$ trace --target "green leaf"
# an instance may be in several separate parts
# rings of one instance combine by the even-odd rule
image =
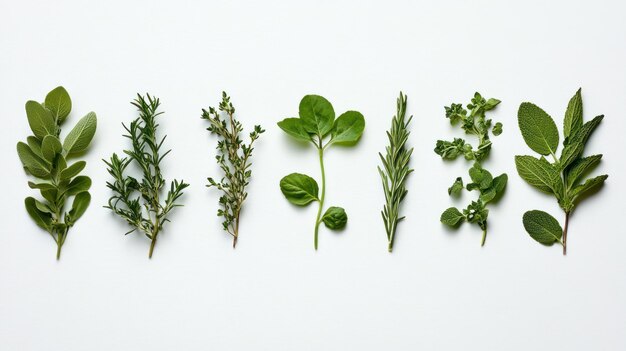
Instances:
[[[309,133],[315,134],[323,137],[331,131],[335,117],[335,112],[330,102],[321,96],[315,95],[306,95],[301,101],[299,107],[299,116],[302,121],[304,129]]]
[[[448,187],[448,193],[451,197],[452,196],[458,197],[461,193],[464,187],[462,178],[461,177],[457,177],[453,184],[449,189]]]
[[[36,205],[36,200],[32,197],[27,197],[25,200],[25,206],[28,213],[35,223],[40,227],[45,230],[49,231],[52,222],[52,218],[50,214],[39,210]]]
[[[65,169],[61,171],[60,176],[61,180],[68,180],[79,174],[84,168],[86,166],[86,162],[84,161],[78,161],[76,162]]]
[[[354,111],[347,111],[338,117],[334,124],[332,131],[332,139],[334,143],[349,145],[355,144],[361,136],[365,127],[365,121],[363,116],[360,112]]]
[[[548,155],[552,153],[556,153],[559,141],[559,134],[554,120],[543,110],[537,106],[529,102],[525,102],[520,105],[518,112],[518,122],[523,137],[527,145],[536,152],[542,155]]]
[[[501,135],[503,126],[501,122],[497,122],[492,129],[492,131],[493,135],[497,136]]]
[[[479,163],[474,163],[473,167],[469,171],[470,177],[474,183],[478,185],[479,189],[484,190],[490,187],[493,179],[491,173],[481,167]]]
[[[312,141],[308,133],[304,128],[303,124],[300,118],[287,118],[282,121],[278,122],[278,126],[285,132],[289,135],[299,140],[304,141]]]
[[[36,137],[41,140],[47,135],[56,135],[57,127],[51,112],[39,103],[35,101],[28,101],[25,106],[28,121],[31,129]]]
[[[329,207],[321,219],[325,223],[326,227],[332,230],[337,230],[341,229],[345,227],[348,219],[347,215],[344,209],[340,207]]]
[[[52,214],[53,212],[48,205],[47,205],[40,201],[36,199],[35,200],[35,206],[39,211]]]
[[[497,99],[493,98],[489,98],[491,99],[488,99],[484,106],[484,110],[487,111],[491,110],[497,106],[501,101]]]
[[[591,171],[600,161],[603,155],[599,154],[577,159],[568,169],[566,175],[567,181],[567,185],[568,189],[572,187],[577,184],[581,177]]]
[[[531,156],[515,156],[515,161],[517,170],[520,177],[533,186],[544,192],[558,194],[561,189],[559,186],[560,182],[560,176],[557,170],[546,160],[544,158],[538,159]]]
[[[53,185],[49,183],[36,183],[28,181],[28,186],[32,189],[54,190],[57,188]]]
[[[508,177],[507,174],[501,174],[493,179],[491,186],[483,192],[480,196],[480,200],[484,203],[488,203],[492,201],[502,194],[505,188],[508,181]]]
[[[564,122],[564,136],[566,140],[570,136],[576,134],[578,130],[582,127],[583,123],[583,104],[581,94],[581,89],[579,88],[575,95],[571,98],[569,102],[565,113]]]
[[[319,189],[317,182],[312,178],[306,175],[297,173],[291,173],[280,180],[280,188],[285,197],[293,204],[300,206],[304,206],[314,201],[319,201],[318,195]]]
[[[50,173],[50,165],[44,160],[38,156],[32,151],[28,145],[22,142],[18,142],[17,147],[17,152],[20,159],[24,167],[28,172],[37,177],[42,178],[46,178]]]
[[[72,180],[69,184],[65,193],[68,196],[75,195],[79,193],[87,191],[90,187],[92,183],[90,178],[86,176],[78,176]]]
[[[37,138],[38,137],[32,136],[28,136],[27,139],[27,143],[33,153],[34,153],[41,158],[44,158],[41,148],[42,148],[42,141]]]
[[[97,121],[96,115],[94,112],[90,112],[80,120],[67,136],[63,144],[63,149],[69,154],[77,153],[86,150],[90,143],[96,131]]]
[[[537,210],[533,210],[531,211],[527,211],[523,216],[523,223],[524,227],[531,237],[538,242],[545,245],[551,245],[556,242],[561,242],[561,239],[563,231],[558,221],[551,215],[545,212]]]
[[[608,175],[602,175],[589,179],[588,179],[581,185],[579,185],[573,188],[571,194],[572,199],[574,199],[586,192],[604,183],[604,182],[608,177]]]
[[[52,162],[57,154],[61,153],[62,149],[62,145],[57,137],[52,135],[48,135],[43,138],[41,149],[42,154],[47,161]]]
[[[465,217],[458,209],[454,207],[450,207],[443,212],[440,218],[440,221],[445,224],[449,226],[455,227],[456,226],[465,219]]]
[[[596,117],[592,120],[584,124],[577,132],[577,133],[570,138],[561,155],[559,163],[561,169],[564,169],[578,159],[582,154],[586,143],[593,132],[605,116],[601,115]]]
[[[91,196],[89,192],[85,191],[77,194],[73,200],[72,207],[69,213],[70,223],[72,224],[76,222],[85,212],[89,205],[91,200]]]
[[[60,123],[64,121],[69,114],[71,110],[72,105],[70,97],[67,91],[61,85],[48,93],[45,99],[45,107],[50,110],[55,118]]]

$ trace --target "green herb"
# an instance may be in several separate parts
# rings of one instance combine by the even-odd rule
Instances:
[[[492,128],[492,120],[486,118],[485,112],[495,108],[501,101],[493,98],[486,100],[477,91],[465,110],[461,104],[453,104],[449,107],[445,107],[446,117],[450,119],[452,125],[460,124],[465,133],[477,136],[479,143],[477,149],[463,139],[457,137],[452,141],[438,140],[434,151],[444,159],[453,160],[462,155],[468,160],[475,161],[469,173],[472,182],[465,185],[468,191],[477,190],[480,194],[478,199],[470,203],[462,212],[454,207],[449,208],[442,213],[440,221],[448,226],[457,227],[464,221],[477,224],[482,230],[481,247],[485,243],[487,231],[487,221],[489,210],[485,207],[488,203],[497,201],[503,193],[507,183],[508,178],[506,174],[502,174],[494,178],[489,171],[483,169],[480,162],[488,156],[492,146],[489,136],[489,131],[496,136],[502,134],[502,123],[498,122]],[[457,177],[448,191],[449,196],[459,197],[464,187],[462,177]]]
[[[111,156],[110,161],[103,160],[108,167],[108,172],[113,178],[113,182],[107,182],[107,187],[111,189],[114,194],[109,200],[106,208],[111,210],[125,220],[133,229],[125,234],[131,233],[137,230],[144,233],[151,241],[149,255],[151,259],[157,238],[165,223],[169,221],[168,215],[174,207],[180,206],[177,201],[188,184],[177,180],[172,181],[164,201],[161,201],[163,188],[165,184],[160,165],[165,156],[172,150],[161,153],[165,137],[158,139],[157,134],[158,124],[155,118],[163,113],[157,112],[160,102],[158,98],[151,97],[148,93],[147,98],[138,94],[136,99],[132,103],[140,112],[139,118],[132,121],[128,127],[122,124],[128,134],[124,136],[132,142],[132,148],[123,152],[128,156],[121,158],[115,153]],[[130,164],[134,164],[141,170],[143,178],[138,180],[126,174],[127,169]]]
[[[398,223],[406,217],[399,217],[399,208],[408,191],[405,186],[408,175],[414,170],[409,168],[409,163],[413,148],[407,150],[406,145],[410,132],[407,130],[412,117],[405,118],[406,113],[407,97],[400,92],[400,96],[397,100],[397,114],[392,118],[391,128],[387,133],[389,144],[386,148],[386,154],[383,156],[380,152],[379,155],[384,168],[378,167],[382,182],[386,202],[381,213],[385,226],[388,242],[388,252],[392,251],[396,231]]]
[[[578,203],[582,200],[583,196],[604,183],[608,175],[603,175],[587,179],[583,182],[583,178],[596,167],[602,158],[602,154],[583,157],[584,146],[595,129],[603,119],[603,114],[583,124],[583,105],[580,88],[569,101],[565,114],[563,132],[564,137],[563,146],[560,157],[556,156],[559,142],[559,132],[553,119],[543,110],[534,104],[527,102],[521,104],[518,113],[518,120],[521,133],[527,145],[534,151],[543,156],[539,158],[531,156],[515,156],[516,167],[520,176],[531,185],[546,193],[554,194],[565,214],[565,227],[561,230],[557,220],[543,211],[529,211],[524,215],[523,222],[526,229],[533,239],[543,244],[550,245],[557,241],[562,245],[564,256],[567,250],[567,235],[569,218]],[[544,156],[551,156],[554,162],[549,162]],[[562,234],[556,235],[557,228]]]
[[[91,178],[79,175],[86,165],[86,161],[78,161],[68,165],[68,160],[82,154],[88,147],[96,131],[97,121],[95,113],[91,112],[83,117],[66,136],[62,143],[60,138],[61,126],[71,111],[72,103],[69,95],[63,87],[58,87],[47,94],[44,104],[34,101],[27,101],[26,108],[28,122],[34,135],[27,138],[27,142],[18,142],[17,147],[18,155],[26,171],[42,182],[28,182],[29,187],[40,191],[43,201],[28,196],[25,200],[26,210],[35,223],[50,234],[57,244],[56,259],[60,258],[61,250],[70,229],[85,212],[89,205],[91,197],[88,191],[91,185]],[[70,212],[65,212],[65,206],[73,196]]]
[[[285,132],[297,140],[311,143],[317,148],[321,171],[322,186],[320,195],[317,182],[312,178],[304,174],[294,173],[288,175],[281,179],[280,188],[285,197],[293,204],[300,206],[305,206],[316,200],[319,204],[314,230],[314,247],[318,249],[318,235],[319,227],[322,222],[330,229],[341,229],[347,224],[347,216],[344,210],[338,207],[330,207],[322,217],[324,203],[326,184],[324,164],[323,160],[324,152],[328,147],[335,144],[349,146],[356,144],[363,132],[365,124],[362,114],[356,111],[347,111],[335,119],[335,113],[333,107],[329,101],[319,95],[307,95],[301,101],[299,107],[299,118],[287,118],[277,124]],[[331,137],[325,142],[327,136]]]
[[[233,248],[235,248],[239,233],[239,222],[242,205],[247,197],[246,186],[250,183],[251,173],[251,157],[253,149],[252,145],[264,131],[259,124],[254,126],[254,130],[249,134],[250,142],[245,145],[239,135],[244,131],[241,123],[234,117],[235,109],[230,101],[230,97],[223,91],[222,100],[217,110],[211,106],[208,111],[203,109],[202,118],[210,122],[210,126],[206,129],[219,137],[217,147],[218,153],[216,159],[223,173],[221,180],[217,181],[209,177],[207,187],[215,187],[223,193],[219,200],[221,207],[216,214],[224,219],[222,223],[224,230],[233,236]],[[221,112],[227,113],[227,119],[221,117]]]

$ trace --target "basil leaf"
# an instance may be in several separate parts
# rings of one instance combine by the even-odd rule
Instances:
[[[280,180],[280,189],[290,203],[300,206],[304,206],[314,201],[319,201],[318,195],[319,189],[317,182],[312,178],[306,175],[297,173],[291,173]]]
[[[454,227],[466,219],[464,215],[456,208],[454,207],[450,207],[443,212],[440,218],[440,221],[444,224]]]
[[[311,141],[311,138],[307,131],[305,130],[301,119],[299,118],[287,118],[278,123],[278,125],[284,132],[298,140],[305,141]]]
[[[322,96],[314,95],[306,95],[301,101],[299,107],[299,116],[303,124],[304,129],[309,133],[315,134],[322,137],[329,133],[333,127],[333,122],[335,118],[335,113],[332,104]]]
[[[551,245],[556,242],[561,242],[561,239],[563,231],[558,221],[551,215],[545,212],[537,210],[527,211],[523,216],[523,223],[524,227],[530,236],[539,243],[546,245]]]
[[[51,112],[45,108],[38,102],[30,100],[26,103],[25,108],[29,125],[35,136],[41,140],[47,135],[56,135],[57,127]]]
[[[529,102],[525,102],[520,105],[518,112],[518,121],[521,133],[527,145],[534,151],[542,155],[547,155],[556,153],[559,141],[559,134],[554,120],[543,110],[537,106]]]
[[[337,230],[341,229],[345,227],[348,219],[347,215],[344,209],[340,207],[329,207],[321,219],[325,223],[326,227],[332,230]]]
[[[354,111],[347,111],[338,117],[334,124],[331,135],[333,143],[351,145],[355,144],[361,136],[365,127],[365,121],[363,116],[360,112]]]
[[[71,111],[72,105],[70,97],[67,91],[61,85],[48,93],[45,99],[45,107],[51,111],[55,119],[60,123],[64,121]]]
[[[97,119],[94,112],[90,112],[80,120],[70,132],[65,139],[63,145],[63,149],[69,154],[78,153],[87,149],[95,133],[97,124]]]

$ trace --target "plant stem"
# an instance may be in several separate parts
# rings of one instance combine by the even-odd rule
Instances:
[[[238,237],[239,221],[239,214],[237,214],[237,218],[236,218],[234,231],[233,240],[233,249],[235,249],[237,242]]]
[[[567,247],[567,239],[568,225],[570,212],[565,212],[565,223],[563,231],[563,236],[562,234],[563,242],[562,240],[563,246],[563,255],[566,255]]]
[[[321,196],[319,202],[319,206],[318,210],[315,224],[314,237],[314,245],[316,251],[318,247],[318,236],[319,226],[321,222],[320,220],[324,203],[325,193],[326,182],[325,181],[325,172],[323,160],[323,147],[319,147],[318,150],[320,164],[321,170],[322,183]]]
[[[481,228],[483,229],[481,243],[481,247],[484,246],[486,239],[487,231],[486,224],[485,227]]]
[[[57,244],[57,248],[56,259],[59,260],[60,260],[60,259],[62,244],[63,243],[59,242]]]
[[[153,237],[151,241],[149,252],[149,258],[151,259],[156,242],[156,235],[153,235]]]

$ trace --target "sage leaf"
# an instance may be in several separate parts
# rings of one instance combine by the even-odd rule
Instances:
[[[564,122],[564,126],[563,130],[566,141],[571,135],[575,135],[582,126],[583,124],[583,104],[581,94],[581,89],[579,88],[575,95],[571,98],[569,102],[565,113]]]
[[[301,118],[287,118],[278,123],[278,126],[285,132],[296,139],[302,141],[311,141],[311,138],[308,133],[304,128]]]
[[[299,107],[299,116],[302,121],[304,129],[309,133],[315,134],[321,137],[325,136],[332,130],[335,117],[335,113],[333,107],[330,102],[323,97],[318,95],[306,95],[301,101]]]
[[[608,175],[601,175],[587,180],[581,185],[579,185],[573,188],[571,194],[572,199],[576,200],[575,199],[584,193],[598,186],[603,184],[608,177]]]
[[[348,218],[346,213],[344,209],[340,207],[329,207],[321,219],[325,223],[326,227],[332,230],[338,230],[343,229],[346,225]]]
[[[560,179],[558,171],[544,158],[538,159],[531,156],[515,156],[515,162],[518,173],[522,179],[523,179],[531,185],[546,193],[553,194],[559,193],[560,189],[559,185]]]
[[[567,188],[570,189],[574,186],[578,184],[579,180],[586,174],[594,168],[600,161],[603,155],[599,154],[577,159],[568,169],[566,173],[567,184]]]
[[[583,154],[584,148],[585,145],[592,133],[602,120],[604,116],[600,115],[583,125],[571,138],[561,154],[559,165],[562,170],[570,165]]]
[[[542,155],[547,155],[554,154],[557,150],[559,139],[558,131],[554,120],[543,110],[537,106],[531,103],[525,102],[520,105],[518,112],[518,121],[520,130],[527,145],[534,151]]]
[[[525,229],[532,238],[538,242],[545,245],[551,245],[557,242],[561,243],[561,239],[563,231],[558,221],[552,216],[544,211],[534,210],[528,211],[523,215],[523,224]]]
[[[60,123],[62,123],[70,113],[72,106],[71,100],[69,95],[63,86],[59,86],[48,93],[45,99],[45,107],[50,110],[53,114],[55,119]]]
[[[66,191],[66,195],[75,195],[79,193],[87,191],[91,187],[91,183],[92,183],[90,178],[86,176],[77,176],[70,182],[68,186]]]
[[[60,174],[60,179],[63,180],[68,180],[74,177],[80,173],[84,168],[86,166],[86,162],[84,161],[78,161],[63,170],[62,170]]]
[[[27,197],[25,200],[25,207],[29,215],[36,224],[40,227],[45,230],[49,230],[52,222],[52,218],[50,214],[39,210],[36,205],[36,200],[32,197]]]
[[[319,201],[318,195],[319,189],[317,182],[312,178],[306,175],[298,173],[292,173],[282,178],[280,182],[280,188],[283,194],[290,203],[300,206],[304,206],[314,201]]]
[[[57,137],[52,135],[48,135],[43,138],[41,149],[42,154],[47,161],[51,162],[55,159],[56,155],[62,151],[62,147],[61,143]]]
[[[48,110],[38,102],[30,100],[26,103],[25,108],[29,125],[35,136],[41,140],[47,135],[56,135],[57,127],[51,112]]]
[[[89,205],[91,200],[91,196],[89,192],[85,191],[77,194],[74,198],[71,209],[69,213],[70,219],[72,223],[76,222],[86,211]]]
[[[63,147],[67,154],[72,154],[79,153],[86,150],[94,136],[96,130],[97,122],[96,114],[94,112],[90,112],[82,118],[69,133],[64,140]]]
[[[463,221],[465,220],[465,216],[456,208],[454,207],[450,207],[443,212],[440,218],[440,220],[442,223],[452,227],[454,227],[458,225]]]
[[[44,158],[41,148],[42,148],[42,141],[36,137],[34,136],[28,136],[27,139],[27,143],[33,153],[34,153],[41,158]]]
[[[363,116],[360,112],[354,111],[347,111],[341,115],[335,120],[331,135],[333,143],[340,144],[351,145],[357,142],[363,133],[365,126],[365,121]]]
[[[17,147],[17,152],[20,159],[24,167],[28,172],[34,176],[42,179],[47,177],[50,173],[50,165],[46,161],[35,154],[28,145],[22,142],[18,142]]]
[[[29,180],[28,185],[31,189],[53,190],[57,189],[56,188],[53,184],[47,183],[38,183],[30,182]]]

